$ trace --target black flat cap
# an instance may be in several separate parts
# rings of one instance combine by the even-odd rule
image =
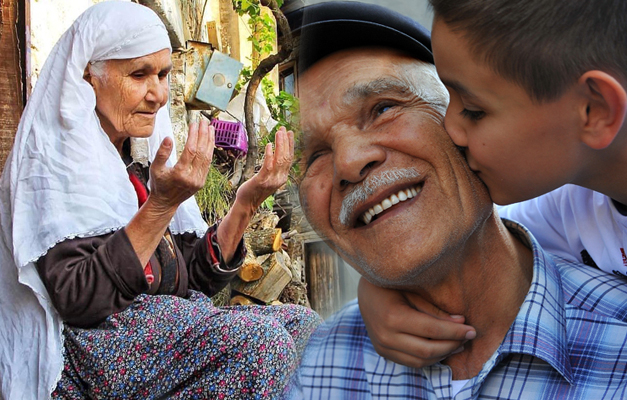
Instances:
[[[298,60],[298,68],[301,73],[323,58],[337,51],[364,46],[375,47],[379,46],[401,50],[416,58],[426,62],[433,63],[430,35],[429,31],[412,19],[381,6],[364,3],[348,1],[333,1],[306,6],[287,15],[289,21],[294,34],[300,34],[300,42]]]

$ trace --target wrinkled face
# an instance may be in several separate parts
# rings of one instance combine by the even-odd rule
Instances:
[[[450,92],[450,104],[446,114],[445,127],[452,139],[458,146],[465,147],[469,166],[485,183],[495,203],[507,204],[532,198],[575,180],[582,167],[579,161],[581,152],[586,149],[577,137],[579,116],[572,89],[555,101],[539,103],[533,101],[522,87],[496,74],[486,64],[477,62],[472,56],[469,45],[462,32],[451,31],[445,22],[435,19],[432,34],[432,46],[438,74]]]
[[[167,76],[172,67],[169,48],[136,59],[111,60],[105,61],[103,71],[95,75],[93,70],[87,79],[93,86],[96,96],[96,110],[103,128],[114,144],[120,149],[123,142],[127,137],[148,137],[153,133],[157,111],[166,104],[168,96],[168,83]]]
[[[358,49],[336,53],[316,64],[304,74],[299,87],[303,144],[300,192],[301,201],[305,215],[314,228],[346,260],[371,281],[381,285],[401,287],[409,284],[441,257],[464,241],[490,212],[492,204],[483,185],[471,171],[443,128],[443,115],[448,99],[446,91],[435,75],[433,67],[392,50],[378,49]]]

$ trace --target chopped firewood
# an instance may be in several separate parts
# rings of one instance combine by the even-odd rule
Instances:
[[[302,261],[298,259],[299,260],[294,260],[289,264],[290,270],[292,274],[292,278],[294,281],[301,282],[302,280],[302,272],[303,268]]]
[[[252,282],[260,279],[263,275],[263,270],[260,264],[254,258],[249,261],[245,261],[240,269],[237,274],[240,279],[245,282]]]
[[[301,305],[307,307],[311,307],[309,300],[307,296],[307,286],[303,283],[292,280],[285,288],[279,297],[279,300],[285,303]]]
[[[298,231],[296,230],[291,230],[291,231],[283,233],[282,234],[282,239],[286,240],[291,238],[297,234],[298,234]]]
[[[291,262],[284,252],[275,252],[268,256],[261,264],[264,272],[262,279],[252,282],[244,282],[237,278],[232,281],[232,289],[238,292],[246,295],[263,302],[268,303],[277,299],[285,287],[292,280],[292,274],[288,266]]]
[[[263,270],[261,266],[261,262],[257,258],[248,241],[245,241],[247,252],[245,259],[238,273],[240,279],[246,282],[251,282],[260,279],[263,275]]]
[[[250,247],[257,256],[267,254],[278,251],[281,247],[283,243],[283,239],[281,237],[281,229],[264,229],[264,230],[249,232],[244,234],[245,241],[248,241]]]
[[[269,210],[260,210],[252,217],[246,229],[246,232],[259,231],[259,230],[276,228],[279,218],[276,214]]]
[[[217,307],[219,307],[226,306],[230,304],[231,294],[231,290],[230,285],[227,285],[220,291],[211,297],[211,300],[213,304]]]
[[[230,301],[230,305],[252,305],[256,304],[253,301],[246,297],[241,295],[235,295]]]
[[[270,212],[266,213],[264,213],[259,226],[259,230],[270,229],[275,229],[279,221],[279,216],[274,213]]]

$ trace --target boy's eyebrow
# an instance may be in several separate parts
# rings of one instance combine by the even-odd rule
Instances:
[[[465,97],[473,99],[477,97],[477,96],[470,92],[467,88],[457,81],[440,78],[444,85],[454,90],[459,94]]]

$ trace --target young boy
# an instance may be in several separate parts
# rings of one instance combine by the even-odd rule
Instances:
[[[430,0],[435,16],[432,33],[432,44],[436,69],[452,96],[444,124],[454,142],[464,149],[469,164],[487,186],[495,203],[508,206],[498,209],[502,217],[518,221],[527,226],[546,250],[568,259],[579,261],[623,277],[627,275],[627,126],[625,119],[627,107],[627,3],[623,0],[455,0]],[[464,321],[461,317],[451,318],[418,298],[374,287],[363,280],[360,284],[360,307],[375,347],[384,357],[406,365],[422,367],[445,357],[462,344],[472,328],[450,321]],[[411,320],[396,318],[394,309],[409,306],[407,302],[424,313],[415,313]]]

